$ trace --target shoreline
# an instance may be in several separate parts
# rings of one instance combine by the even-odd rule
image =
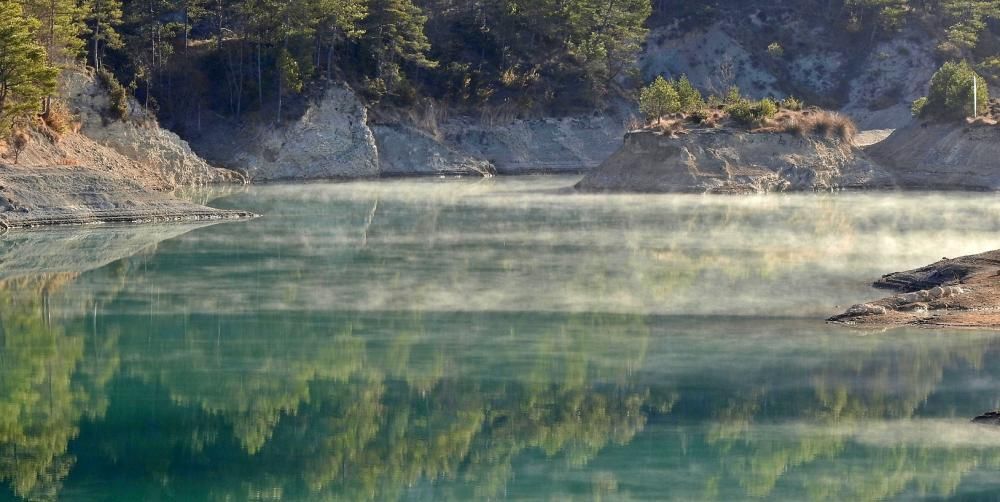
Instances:
[[[898,294],[866,303],[854,305],[843,313],[827,319],[829,323],[862,328],[887,328],[909,326],[935,328],[1000,329],[1000,249],[988,252],[952,259],[946,258],[927,266],[912,270],[887,274],[874,283],[872,287],[894,291]]]

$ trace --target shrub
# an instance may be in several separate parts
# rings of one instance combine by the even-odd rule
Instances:
[[[14,164],[19,163],[19,157],[22,152],[27,146],[30,140],[30,136],[22,129],[14,129],[11,134],[9,143],[14,154],[13,159]]]
[[[778,111],[778,106],[771,98],[766,98],[756,102],[743,99],[734,104],[727,106],[726,110],[732,119],[745,126],[754,127],[759,126],[776,115]]]
[[[772,57],[777,59],[784,56],[784,50],[782,46],[777,42],[773,42],[767,46],[767,53]]]
[[[107,112],[109,116],[115,119],[123,119],[127,117],[128,113],[128,98],[126,90],[118,81],[112,73],[103,68],[97,71],[98,79],[109,93],[110,101]]]
[[[661,76],[642,90],[640,96],[640,111],[645,115],[648,120],[654,120],[658,121],[666,114],[679,112],[681,107],[679,95],[673,86]]]
[[[780,104],[781,108],[793,111],[799,111],[803,109],[804,103],[800,100],[792,96],[789,96],[781,100]]]
[[[743,100],[739,87],[735,86],[731,86],[728,90],[726,95],[723,100],[724,104],[729,105],[733,105],[738,103]]]
[[[72,129],[73,115],[62,101],[54,100],[49,105],[48,110],[41,116],[47,128],[54,134],[56,141],[60,137],[68,132]]]
[[[911,108],[911,112],[914,117],[922,117],[928,101],[928,97],[922,97],[913,101]]]
[[[932,77],[930,85],[930,91],[924,104],[920,110],[920,116],[930,118],[945,120],[953,120],[988,112],[989,96],[986,81],[973,70],[966,61],[945,63]],[[973,85],[974,79],[978,79],[978,109],[973,111]]]

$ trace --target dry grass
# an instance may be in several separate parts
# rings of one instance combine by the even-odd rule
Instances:
[[[75,118],[66,105],[61,100],[54,100],[50,104],[47,112],[42,115],[41,117],[47,131],[43,131],[49,139],[57,143],[61,137],[70,132],[75,132],[78,128]]]
[[[991,116],[981,116],[974,118],[967,118],[966,122],[970,125],[975,126],[993,126],[998,125],[999,121]]]
[[[852,143],[858,131],[856,126],[850,118],[842,114],[830,111],[813,109],[799,112],[787,110],[781,112],[756,131],[794,134],[800,136],[812,136],[839,140],[845,143]]]
[[[857,127],[850,118],[840,113],[813,108],[802,110],[781,109],[773,118],[767,120],[759,127],[750,130],[754,133],[781,133],[792,134],[804,137],[817,137],[838,140],[846,144],[852,144],[858,132]],[[658,121],[644,123],[634,120],[628,124],[630,130],[643,129],[662,132],[671,136],[676,136],[688,133],[686,124],[698,129],[708,129],[724,126],[746,128],[734,122],[725,111],[713,107],[690,114],[672,114]]]
[[[677,137],[683,135],[688,134],[689,130],[685,126],[686,119],[682,118],[666,118],[647,125],[645,129],[659,132],[670,137]]]

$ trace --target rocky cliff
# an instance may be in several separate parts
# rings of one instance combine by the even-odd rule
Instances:
[[[377,147],[371,130],[368,126],[368,110],[347,86],[337,85],[326,90],[322,97],[310,105],[299,118],[288,123],[277,125],[270,121],[260,121],[243,125],[236,125],[222,121],[213,123],[192,143],[198,153],[213,163],[244,172],[253,181],[307,179],[376,177],[379,173]]]
[[[576,188],[585,191],[737,193],[758,193],[780,191],[803,191],[892,186],[891,178],[854,146],[837,139],[777,133],[755,133],[729,128],[715,129],[697,129],[676,138],[656,131],[636,131],[628,133],[621,148],[598,168],[586,175]]]
[[[191,141],[197,152],[214,163],[247,173],[250,178],[257,181],[301,179],[358,178],[385,176],[521,174],[547,172],[578,172],[594,168],[615,151],[627,121],[628,105],[620,103],[619,111],[596,116],[489,121],[470,117],[455,117],[435,123],[433,134],[403,121],[372,120],[365,104],[347,86],[334,86],[309,105],[298,119],[284,124],[262,123],[238,125],[225,121],[213,123]]]
[[[168,187],[214,183],[240,182],[244,179],[237,173],[211,166],[193,152],[187,142],[172,132],[160,127],[151,116],[143,112],[140,105],[133,101],[129,101],[129,117],[125,120],[113,120],[106,118],[110,100],[108,93],[90,72],[78,71],[66,71],[62,79],[60,94],[80,125],[79,133],[85,138],[110,149],[119,155],[136,164],[136,169],[149,171],[151,175],[159,178]]]
[[[1000,127],[994,125],[940,124],[913,122],[907,126],[897,130],[886,139],[866,149],[869,155],[895,177],[899,185],[906,188],[923,189],[1000,190]]]

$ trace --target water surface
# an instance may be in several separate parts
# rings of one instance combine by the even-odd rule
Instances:
[[[249,209],[266,216],[258,220],[209,226],[105,227],[5,234],[0,240],[0,479],[7,499],[124,500],[434,500],[502,499],[847,500],[993,498],[1000,490],[1000,431],[971,425],[968,418],[1000,405],[1000,333],[910,329],[864,332],[825,325],[821,320],[860,300],[882,296],[867,285],[883,273],[1000,247],[1000,198],[990,194],[914,193],[773,195],[748,197],[567,194],[574,177],[529,177],[486,180],[436,179],[256,186],[212,201],[218,207]]]

